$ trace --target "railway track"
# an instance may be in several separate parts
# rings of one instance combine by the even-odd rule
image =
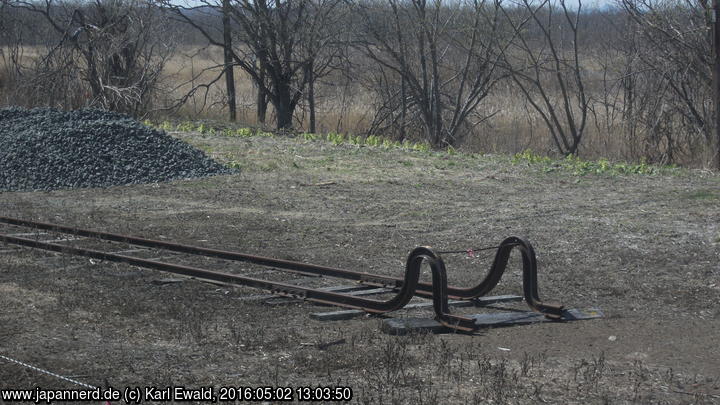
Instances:
[[[540,300],[538,290],[536,257],[532,245],[523,238],[508,237],[498,245],[493,263],[485,278],[475,285],[468,287],[448,286],[447,271],[441,254],[428,247],[417,247],[407,256],[404,277],[394,277],[274,258],[176,243],[8,217],[0,217],[0,222],[5,228],[0,231],[0,241],[8,244],[120,263],[184,275],[211,282],[251,287],[267,291],[276,296],[289,297],[354,310],[348,312],[383,314],[404,308],[414,296],[431,298],[436,321],[446,328],[472,333],[482,326],[473,317],[450,314],[450,298],[455,305],[460,301],[475,302],[480,305],[489,301],[487,296],[498,284],[507,266],[512,250],[518,250],[522,257],[524,300],[531,309],[548,319],[561,320],[568,318],[568,313],[561,305],[546,303]],[[290,281],[273,281],[263,278],[223,272],[202,267],[167,262],[173,254],[218,259],[224,261],[249,263],[265,267],[269,270],[309,277],[337,278],[358,282],[358,287],[338,287],[312,288],[294,284]],[[426,262],[432,272],[432,283],[419,281],[421,267]],[[389,299],[383,300],[366,297],[378,293],[392,294]],[[149,258],[139,257],[143,254],[156,257]]]

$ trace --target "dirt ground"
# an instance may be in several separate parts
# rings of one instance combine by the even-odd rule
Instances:
[[[538,254],[541,298],[573,308],[600,307],[606,315],[605,319],[488,329],[473,335],[445,334],[386,335],[379,330],[383,319],[367,316],[345,321],[321,322],[308,315],[332,309],[307,303],[269,304],[267,299],[246,299],[263,292],[247,288],[224,287],[194,280],[162,282],[173,274],[0,245],[0,354],[97,386],[128,387],[209,386],[352,387],[354,403],[554,403],[720,403],[720,175],[681,169],[670,175],[578,175],[562,171],[548,172],[537,166],[513,165],[507,157],[454,155],[340,145],[283,138],[233,138],[192,134],[176,134],[220,160],[240,163],[241,174],[163,184],[33,193],[0,193],[1,215],[37,220],[398,276],[403,273],[405,256],[420,244],[451,250],[491,246],[512,235],[526,236]],[[0,388],[74,388],[69,383],[0,359]],[[493,256],[474,258],[446,256],[450,284],[467,286],[481,279]],[[193,259],[158,252],[166,260],[279,280],[291,280],[299,277],[246,264]],[[521,294],[519,260],[513,257],[509,271],[493,294]],[[299,280],[304,285],[343,285],[347,280]],[[431,317],[430,311],[404,311],[391,316]],[[482,312],[477,307],[452,310],[464,314]]]

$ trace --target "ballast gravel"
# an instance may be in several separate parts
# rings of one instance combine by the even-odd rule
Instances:
[[[11,107],[0,109],[0,191],[31,191],[73,188],[91,188],[133,184],[153,183],[231,173],[235,172],[209,158],[201,151],[163,132],[148,127],[126,115],[95,109],[87,109],[68,112],[47,108],[28,109]]]

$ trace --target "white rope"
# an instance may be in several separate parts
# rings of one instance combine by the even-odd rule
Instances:
[[[0,354],[0,358],[5,360],[33,370],[71,383],[80,386],[91,389],[97,389],[97,387],[71,379],[49,371],[34,366],[14,359],[8,357]]]

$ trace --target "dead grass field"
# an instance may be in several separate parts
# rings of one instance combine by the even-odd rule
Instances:
[[[342,77],[324,78],[320,81],[316,96],[318,121],[317,126],[318,132],[325,133],[332,131],[346,133],[362,133],[366,131],[372,116],[371,95],[358,83],[354,83],[348,88],[335,84],[342,82]],[[184,46],[179,48],[176,54],[168,60],[165,69],[165,81],[169,91],[165,92],[161,96],[165,103],[170,104],[184,96],[189,90],[198,85],[211,82],[222,70],[223,57],[220,48],[214,47],[201,48]],[[220,80],[215,85],[197,92],[192,98],[175,113],[172,118],[205,119],[225,120],[228,114],[226,89],[224,80]],[[247,125],[259,125],[256,115],[256,89],[250,77],[239,67],[235,72],[237,116],[238,121]],[[305,104],[301,102],[296,112],[295,127],[300,130],[308,127],[309,113]],[[274,112],[271,104],[268,105],[267,127],[273,128]]]
[[[604,319],[570,323],[550,323],[484,330],[473,336],[459,334],[390,336],[380,332],[380,319],[369,317],[329,323],[310,320],[309,313],[329,310],[306,303],[270,305],[263,300],[246,300],[258,290],[224,287],[193,281],[159,283],[168,274],[0,245],[0,353],[94,385],[121,388],[129,386],[352,386],[355,404],[513,403],[590,404],[613,403],[701,404],[720,403],[720,309],[720,176],[706,172],[677,170],[671,175],[575,175],[562,171],[546,172],[539,166],[512,165],[507,157],[415,152],[277,138],[234,138],[187,133],[175,134],[220,160],[241,163],[241,174],[161,184],[31,193],[0,193],[2,215],[34,219],[392,275],[401,275],[406,254],[417,245],[456,249],[491,245],[510,235],[525,235],[538,251],[541,297],[573,307],[599,307],[608,315]],[[0,387],[73,388],[69,384],[0,360]],[[447,257],[450,283],[466,285],[478,280],[492,260]],[[496,293],[520,293],[520,271],[515,257]],[[245,274],[259,273],[256,266],[206,261],[205,266]],[[412,311],[392,316],[431,316],[430,312]],[[467,314],[482,311],[473,307],[456,311]],[[264,277],[289,277],[273,271]]]
[[[223,59],[220,47],[179,45],[166,62],[162,77],[147,116],[157,120],[226,120],[228,115],[226,90],[223,77],[207,86],[221,74]],[[466,152],[493,153],[516,153],[529,149],[541,154],[552,156],[557,152],[549,131],[539,115],[525,100],[523,95],[507,83],[500,83],[478,106],[477,116],[469,120],[473,123],[483,121],[464,134],[459,144]],[[619,116],[619,110],[614,112],[603,107],[602,100],[603,79],[599,73],[599,67],[587,60],[587,68],[596,72],[588,77],[585,83],[590,96],[594,101],[578,154],[585,159],[609,158],[637,162],[644,158],[662,160],[666,141],[660,140],[657,146],[643,137],[642,130],[632,137]],[[351,80],[338,73],[320,79],[316,85],[317,132],[323,134],[330,132],[350,134],[368,134],[379,100],[363,80],[363,67],[357,67]],[[25,105],[26,90],[13,88],[17,80],[33,81],[29,68],[43,51],[41,47],[27,46],[22,49],[21,61],[26,77],[18,78],[8,66],[9,61],[0,57],[0,105]],[[270,102],[265,125],[260,125],[256,116],[256,90],[250,77],[238,67],[235,71],[237,118],[242,125],[274,128],[274,111]],[[711,163],[716,149],[703,143],[686,145],[676,138],[675,163],[698,168]],[[293,123],[295,130],[303,131],[309,128],[309,109],[303,99],[298,106]],[[423,141],[423,135],[417,130],[409,130],[407,137],[414,141]],[[194,88],[198,89],[181,105],[177,104]],[[556,97],[559,106],[559,93],[551,87],[550,97]],[[55,105],[62,100],[46,100],[48,104]],[[6,56],[9,49],[0,49]],[[82,104],[82,94],[77,102]]]

